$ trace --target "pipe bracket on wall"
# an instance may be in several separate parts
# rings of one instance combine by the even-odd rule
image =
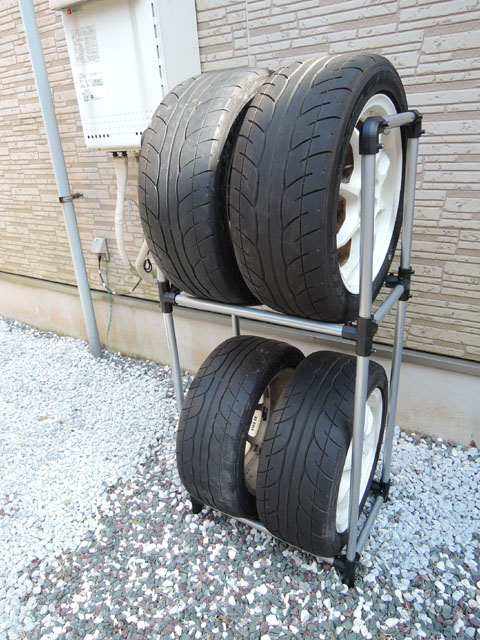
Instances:
[[[63,204],[67,202],[71,202],[75,199],[84,198],[83,193],[75,193],[70,195],[64,196],[60,196],[59,198],[59,202]]]

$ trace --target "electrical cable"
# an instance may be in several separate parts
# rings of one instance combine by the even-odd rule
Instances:
[[[107,350],[110,351],[112,350],[109,344],[109,336],[111,327],[113,312],[113,298],[112,294],[108,285],[108,260],[106,260],[105,273],[107,293],[109,302],[109,319],[106,334],[105,345]],[[100,272],[101,255],[99,255],[99,270]]]
[[[113,296],[129,295],[129,294],[133,293],[142,281],[141,277],[131,290],[124,293],[113,291],[110,286],[108,275],[109,273],[108,268],[109,260],[105,260],[105,279],[103,276],[101,268],[102,255],[98,254],[98,275],[101,283],[107,293],[109,302],[109,319],[106,333],[105,344],[107,351],[112,351],[112,350],[109,344],[109,336],[111,328],[113,313]]]
[[[101,269],[101,263],[102,257],[99,253],[98,258],[98,273],[99,279],[101,283],[104,288],[110,295],[115,296],[129,295],[135,291],[143,279],[141,276],[133,287],[133,288],[128,291],[122,292],[118,292],[111,289],[109,285],[107,276],[108,272],[108,266],[109,260],[105,260],[106,268],[105,266],[106,278],[104,279]]]
[[[132,219],[131,212],[131,208],[132,202],[139,210],[139,205],[137,201],[133,199],[127,198],[125,198],[125,202],[127,203],[127,209],[128,219],[129,221],[133,226],[140,227],[142,226],[141,223],[133,221]]]

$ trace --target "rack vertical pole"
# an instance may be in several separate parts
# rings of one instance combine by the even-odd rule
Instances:
[[[384,459],[382,473],[382,482],[388,485],[390,478],[395,419],[400,377],[400,367],[402,358],[407,301],[402,299],[398,302],[390,383],[390,393],[384,447]],[[417,168],[419,137],[409,137],[407,144],[407,155],[403,220],[401,248],[401,270],[410,270],[415,198],[415,188]]]
[[[354,569],[356,558],[358,523],[363,442],[363,435],[366,409],[369,363],[369,355],[359,350],[357,341],[357,357],[355,387],[354,416],[352,443],[352,468],[350,490],[349,521],[348,538],[346,556],[346,578],[350,583],[354,578]],[[372,302],[372,279],[374,235],[376,153],[370,153],[361,155],[361,191],[360,288],[359,315],[357,331],[362,323],[367,324],[371,322]]]
[[[164,301],[164,293],[170,290],[169,284],[162,272],[158,269],[157,275],[160,303],[163,315],[172,374],[175,396],[179,414],[182,408],[184,399],[183,386],[178,349],[173,314],[173,308],[171,304]]]
[[[240,321],[238,316],[237,315],[233,315],[231,316],[232,320],[232,332],[233,336],[240,336]]]

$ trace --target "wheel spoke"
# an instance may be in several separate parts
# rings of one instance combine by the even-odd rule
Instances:
[[[352,452],[351,448],[350,448],[347,454],[343,470],[343,474],[348,473],[351,471],[352,461]]]
[[[342,272],[343,278],[348,282],[355,272],[359,270],[360,250],[360,230],[358,227],[351,239],[351,244],[349,258],[345,265],[342,268]]]
[[[366,438],[371,432],[374,418],[373,415],[371,408],[367,405],[366,408],[365,418],[364,439],[364,443],[366,439]]]
[[[343,505],[342,503],[344,502],[348,495],[350,490],[350,483],[345,482],[341,488],[340,487],[337,503],[339,505],[342,507]]]
[[[359,130],[356,125],[352,133],[352,135],[350,141],[352,148],[354,160],[354,165],[358,164],[357,163],[356,161],[359,157],[359,144],[360,134]]]
[[[344,197],[347,202],[359,202],[361,187],[360,181],[357,179],[353,180],[354,176],[353,174],[349,182],[341,182],[339,192],[340,196]]]
[[[337,249],[344,247],[352,238],[357,230],[358,232],[360,226],[360,222],[359,218],[356,219],[354,215],[349,216],[347,212],[346,220],[342,225],[337,235]]]
[[[361,157],[359,153],[359,129],[369,116],[387,116],[395,111],[395,106],[385,94],[376,94],[368,100],[358,118],[358,122],[350,137],[346,165],[350,172],[347,176],[344,168],[344,179],[339,188],[339,194],[343,200],[342,216],[337,214],[337,236],[338,262],[342,279],[349,293],[359,294],[359,247],[356,226],[351,217],[353,211],[349,208],[356,205],[355,218],[360,218],[361,183]],[[381,137],[382,147],[376,157],[375,186],[375,203],[374,212],[375,216],[372,277],[375,278],[385,262],[391,242],[398,208],[398,195],[401,189],[401,157],[402,153],[401,136],[397,129]]]
[[[385,150],[381,150],[378,155],[377,160],[377,177],[383,178],[387,175],[391,162],[389,156]]]

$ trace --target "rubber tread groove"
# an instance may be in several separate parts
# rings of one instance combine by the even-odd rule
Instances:
[[[232,243],[241,273],[252,293],[264,304],[283,313],[330,322],[342,322],[354,319],[358,312],[358,295],[347,291],[340,274],[336,244],[338,193],[343,165],[352,131],[357,123],[356,117],[369,97],[377,93],[386,93],[400,112],[408,108],[400,77],[388,60],[379,55],[346,54],[333,57],[296,62],[273,74],[264,84],[251,103],[239,133],[233,155],[229,199]],[[385,260],[373,283],[375,298],[389,269],[400,230],[402,199],[401,194],[396,221],[389,246],[385,246]],[[298,264],[293,260],[298,254],[304,256]]]
[[[243,464],[246,438],[253,414],[260,398],[271,379],[284,368],[294,369],[304,357],[296,348],[281,342],[253,336],[239,336],[227,340],[221,344],[207,357],[193,381],[185,400],[180,417],[177,435],[177,464],[180,477],[189,494],[200,502],[214,507],[226,513],[243,517],[256,517],[256,505],[254,497],[247,492],[243,475]]]
[[[336,532],[336,505],[341,474],[352,435],[353,425],[356,361],[354,357],[327,351],[312,354],[301,362],[285,387],[267,429],[261,452],[257,480],[257,508],[261,522],[276,536],[311,553],[327,557],[337,554],[346,542],[347,532]],[[378,363],[370,362],[368,393],[377,387],[381,389],[383,404],[382,426],[377,452],[365,494],[361,502],[362,508],[375,470],[383,434],[388,393],[386,373]]]

